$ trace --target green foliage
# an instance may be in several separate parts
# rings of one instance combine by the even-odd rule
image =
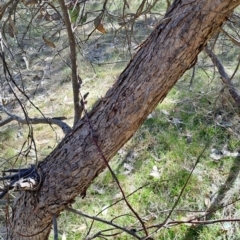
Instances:
[[[77,20],[79,16],[80,11],[80,7],[78,4],[74,6],[69,8],[68,12],[69,12],[71,23],[76,23]],[[85,21],[86,23],[87,18],[85,17],[86,18],[81,21]]]

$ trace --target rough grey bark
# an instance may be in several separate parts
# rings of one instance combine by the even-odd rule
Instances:
[[[218,29],[231,13],[234,8],[240,4],[240,0],[177,0],[169,10],[164,19],[155,29],[146,41],[142,44],[132,60],[106,95],[95,106],[88,116],[94,130],[92,134],[86,116],[79,122],[73,132],[66,136],[51,154],[39,165],[44,175],[44,182],[38,193],[22,193],[15,202],[10,224],[11,228],[9,239],[46,239],[50,230],[53,214],[57,215],[64,210],[65,206],[72,202],[77,195],[85,196],[86,190],[93,180],[106,166],[94,144],[93,137],[96,139],[107,160],[110,160],[123,145],[135,132],[158,103],[162,101],[170,90],[181,76],[191,65],[208,40]]]

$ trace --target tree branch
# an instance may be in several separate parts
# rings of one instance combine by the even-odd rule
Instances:
[[[82,107],[80,103],[79,93],[79,89],[81,84],[81,80],[77,73],[77,68],[76,59],[77,61],[76,46],[75,37],[73,32],[68,12],[67,7],[64,0],[59,0],[59,2],[63,15],[63,19],[64,19],[68,35],[69,41],[70,55],[72,71],[72,87],[73,91],[74,109],[74,122],[73,126],[75,126],[81,117],[82,111]]]
[[[195,169],[200,160],[203,155],[209,144],[209,141],[205,146],[203,150],[202,150],[195,163],[184,184],[171,210],[168,214],[161,226],[162,227],[166,225],[168,221],[168,220],[172,214],[180,200],[184,191],[186,188],[193,173],[193,172]],[[158,228],[157,231],[159,230]]]
[[[67,210],[73,213],[83,216],[87,218],[89,218],[96,221],[102,222],[106,224],[110,225],[127,233],[130,235],[131,235],[138,239],[142,239],[142,238],[138,236],[135,232],[122,227],[121,226],[116,224],[112,222],[110,222],[100,218],[92,216],[90,216],[78,210],[73,209],[69,207],[66,207],[66,211]]]
[[[11,117],[9,117],[1,121],[0,122],[0,127],[1,127],[9,123],[13,120]]]
[[[111,207],[115,205],[121,201],[125,200],[124,199],[123,196],[122,198],[116,201],[108,206],[103,208],[95,217],[99,216],[102,212]],[[127,198],[132,195],[136,193],[138,191],[144,187],[145,187],[150,184],[148,183],[140,187],[131,193],[126,196],[126,198]],[[90,232],[94,223],[94,218],[91,224],[87,233],[88,236]],[[143,228],[144,230],[144,227]]]
[[[240,41],[236,39],[229,34],[222,28],[221,27],[221,31],[229,38],[231,42],[238,46],[240,46]]]
[[[230,222],[240,222],[240,218],[226,219],[207,220],[196,220],[195,218],[193,219],[192,219],[184,221],[179,220],[173,221],[169,221],[166,225],[166,227],[170,227],[181,224],[185,224],[200,225],[208,225],[217,223]],[[153,228],[159,228],[163,226],[162,224],[155,224],[157,225],[152,225],[148,227],[148,229]]]
[[[231,80],[227,73],[226,72],[223,65],[221,63],[217,56],[206,46],[205,49],[206,52],[211,59],[214,64],[217,68],[223,82],[228,87],[229,91],[230,94],[236,103],[238,108],[239,106],[240,108],[240,95],[239,95],[237,90],[231,82]]]
[[[66,123],[62,121],[57,118],[31,118],[27,117],[27,119],[25,119],[21,117],[11,113],[2,105],[0,105],[0,109],[2,109],[9,117],[6,119],[2,121],[0,121],[0,127],[9,123],[14,120],[22,124],[30,124],[28,123],[35,124],[53,124],[57,125],[61,128],[65,135],[66,135],[72,131],[72,130]]]
[[[57,217],[54,213],[52,217],[53,223],[54,236],[54,240],[58,240],[58,230],[57,221]]]

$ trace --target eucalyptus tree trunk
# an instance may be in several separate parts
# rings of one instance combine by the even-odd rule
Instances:
[[[197,56],[206,44],[208,40],[219,28],[232,12],[234,8],[240,4],[240,0],[176,0],[163,19],[144,43],[140,46],[138,51],[112,87],[106,94],[95,106],[89,114],[80,120],[73,132],[67,135],[50,155],[39,165],[44,176],[43,184],[37,193],[23,192],[16,200],[13,207],[13,213],[9,223],[10,230],[9,239],[47,239],[50,231],[53,215],[58,216],[68,204],[72,203],[77,195],[85,196],[86,190],[94,179],[107,167],[95,143],[97,142],[108,162],[136,131],[158,103],[162,101],[169,91],[183,74],[194,62]]]

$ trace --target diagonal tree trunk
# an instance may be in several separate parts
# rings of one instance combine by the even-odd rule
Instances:
[[[106,159],[110,160],[123,145],[135,132],[158,103],[162,101],[177,81],[192,64],[209,39],[219,28],[232,12],[234,8],[240,4],[240,0],[176,0],[170,8],[165,17],[148,38],[139,48],[133,59],[119,77],[117,81],[107,93],[95,106],[88,116],[90,122],[95,132],[90,131],[88,119],[84,117],[77,125],[73,132],[66,136],[51,154],[39,165],[44,176],[44,181],[42,187],[37,193],[23,192],[16,200],[13,207],[13,213],[11,217],[9,239],[47,239],[51,227],[52,215],[58,215],[79,194],[84,196],[89,185],[106,167],[94,142],[93,138],[97,141]]]

